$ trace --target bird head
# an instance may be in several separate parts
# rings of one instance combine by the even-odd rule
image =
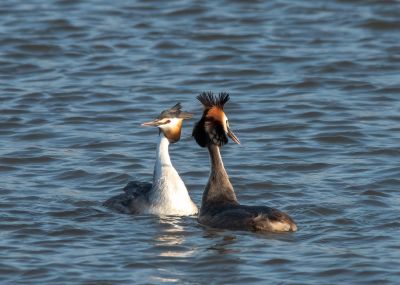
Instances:
[[[197,98],[202,104],[204,109],[202,117],[195,125],[192,135],[198,144],[202,147],[213,144],[220,147],[228,142],[228,137],[230,137],[235,143],[240,144],[239,140],[230,128],[228,119],[224,111],[224,104],[229,101],[229,94],[224,92],[221,93],[217,96],[210,92],[202,92]]]
[[[152,121],[146,122],[141,125],[144,126],[151,126],[158,127],[160,132],[162,132],[169,142],[174,143],[180,140],[183,121],[184,119],[188,119],[192,118],[192,114],[181,110],[182,108],[180,103],[178,103],[171,108],[163,111],[162,111],[158,117]]]

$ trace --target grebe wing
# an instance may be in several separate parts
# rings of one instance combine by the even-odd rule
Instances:
[[[139,209],[136,209],[147,202],[148,193],[150,192],[152,185],[151,183],[144,182],[130,181],[123,189],[124,193],[114,196],[109,199],[103,203],[103,206],[113,209],[121,213],[137,213]]]
[[[127,213],[127,214],[131,212],[129,206],[132,200],[133,196],[125,193],[124,193],[117,195],[110,198],[103,203],[103,206],[117,211],[121,213]]]
[[[251,223],[253,215],[245,210],[238,208],[234,208],[228,209],[215,213],[202,215],[199,216],[199,223],[215,228],[219,228],[233,230],[252,230]]]
[[[274,208],[263,206],[252,206],[238,205],[235,207],[229,208],[211,215],[199,216],[199,222],[212,227],[233,230],[245,230],[256,231],[273,232],[292,231],[296,231],[297,227],[291,218],[286,214]]]
[[[142,196],[140,195],[146,196],[150,191],[152,187],[152,183],[136,181],[130,181],[123,189],[123,191],[127,194],[129,194],[135,196]]]

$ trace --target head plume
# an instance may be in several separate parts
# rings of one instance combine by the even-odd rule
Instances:
[[[223,110],[225,103],[229,101],[229,94],[225,92],[219,93],[218,97],[209,91],[201,93],[197,98],[202,104],[204,107],[204,111],[201,119],[196,123],[194,128],[192,134],[198,144],[202,147],[212,144],[220,146],[220,147],[227,143],[228,141],[227,135],[229,135],[230,131],[227,124],[227,119],[225,114]]]
[[[184,119],[188,119],[192,118],[192,114],[181,110],[182,108],[181,104],[179,102],[169,109],[162,111],[158,117],[155,120],[141,124],[144,126],[154,126],[159,128],[159,133],[163,133],[166,138],[172,143],[179,141],[181,134],[182,124]]]
[[[203,105],[206,109],[211,109],[209,108],[215,107],[219,108],[223,110],[225,103],[229,101],[230,98],[228,93],[226,92],[222,92],[217,96],[216,96],[210,91],[206,92],[202,92],[199,96],[198,94],[197,98]]]
[[[158,117],[158,119],[171,118],[175,118],[188,119],[192,118],[192,114],[181,110],[182,108],[181,103],[178,103],[169,109],[162,111]]]

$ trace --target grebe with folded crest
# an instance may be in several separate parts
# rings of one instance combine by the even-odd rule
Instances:
[[[239,204],[223,163],[220,152],[220,148],[229,141],[227,137],[230,137],[235,143],[240,144],[239,140],[229,127],[228,119],[223,110],[225,103],[229,101],[229,94],[225,93],[221,93],[217,96],[210,92],[204,92],[196,98],[202,103],[204,109],[202,117],[196,124],[192,134],[198,144],[202,147],[207,147],[210,156],[211,168],[209,179],[204,191],[200,211],[198,217],[199,223],[215,228],[235,230],[261,231],[268,232],[277,232],[296,231],[297,227],[293,220],[286,214],[276,209],[265,206],[248,206]]]
[[[139,182],[130,182],[124,189],[124,193],[111,198],[106,201],[104,205],[124,213],[166,215],[175,215],[179,216],[194,215],[198,213],[197,207],[191,199],[184,183],[171,162],[168,149],[169,144],[178,142],[180,139],[183,120],[192,118],[192,114],[182,111],[179,103],[169,109],[163,111],[155,120],[141,124],[144,126],[153,126],[159,128],[159,140],[157,148],[153,179],[153,183]]]

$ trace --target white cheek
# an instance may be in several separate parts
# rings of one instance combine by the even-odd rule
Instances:
[[[176,118],[172,118],[171,120],[170,118],[170,121],[169,125],[174,126],[175,126],[179,123],[181,119]]]
[[[225,132],[228,132],[228,119],[224,113],[223,120],[223,127]]]
[[[171,121],[167,124],[163,125],[160,126],[160,128],[166,131],[170,130],[175,128],[178,123],[179,123],[180,119],[176,118],[172,118],[168,120]]]

